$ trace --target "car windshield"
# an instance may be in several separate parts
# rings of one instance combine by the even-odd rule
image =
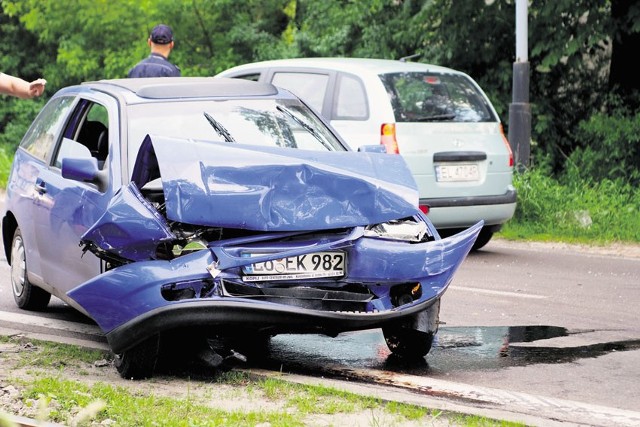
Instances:
[[[203,100],[178,100],[159,103],[148,103],[132,105],[129,110],[129,120],[128,137],[129,144],[128,157],[130,165],[134,162],[141,144],[147,134],[154,134],[177,138],[220,141],[224,142],[325,151],[345,151],[344,147],[319,119],[297,100],[234,99],[221,101]]]
[[[397,122],[485,122],[497,120],[490,108],[483,95],[466,76],[455,74],[445,74],[422,72],[408,72],[406,73],[388,73],[380,76],[391,101]]]

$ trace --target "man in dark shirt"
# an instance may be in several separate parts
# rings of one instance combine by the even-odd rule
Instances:
[[[128,72],[128,78],[151,77],[178,77],[182,75],[180,69],[168,60],[169,55],[174,46],[173,34],[172,29],[168,26],[163,24],[159,24],[152,30],[147,42],[151,49],[151,54],[145,59],[140,62]]]

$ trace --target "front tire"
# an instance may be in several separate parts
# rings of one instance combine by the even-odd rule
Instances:
[[[439,321],[440,298],[425,310],[402,322],[389,325],[381,328],[387,345],[393,354],[406,359],[415,359],[422,358],[428,354],[431,349],[435,335],[438,329]]]
[[[19,308],[27,310],[42,310],[46,308],[51,298],[51,294],[42,289],[31,284],[28,278],[28,274],[26,258],[26,250],[23,238],[21,234],[20,228],[16,228],[12,242],[10,258],[12,290],[15,302]]]
[[[158,360],[159,350],[159,337],[154,335],[122,353],[115,355],[114,364],[117,370],[122,378],[135,380],[144,379],[152,377]]]
[[[428,354],[432,346],[434,335],[432,332],[426,332],[400,327],[387,327],[383,329],[383,334],[387,345],[392,353],[403,358],[412,359],[422,358]]]

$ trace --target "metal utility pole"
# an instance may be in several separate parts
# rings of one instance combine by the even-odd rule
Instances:
[[[531,113],[529,101],[529,74],[528,51],[528,33],[527,16],[528,0],[516,0],[516,57],[513,67],[513,81],[512,102],[509,107],[509,122],[508,137],[514,156],[516,172],[523,172],[529,165],[531,130]]]

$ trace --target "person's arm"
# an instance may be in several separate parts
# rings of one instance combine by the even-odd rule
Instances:
[[[46,80],[42,79],[38,79],[32,82],[28,82],[18,77],[10,75],[4,73],[0,73],[0,94],[9,95],[24,99],[33,98],[41,95],[44,91],[46,83]]]

